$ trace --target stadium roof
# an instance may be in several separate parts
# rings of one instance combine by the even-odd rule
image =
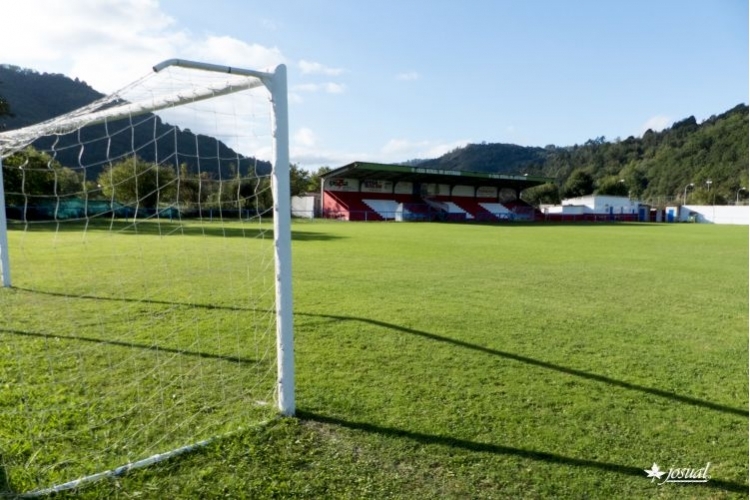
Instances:
[[[457,185],[482,186],[494,186],[500,188],[509,188],[519,191],[549,182],[553,182],[553,178],[523,175],[509,175],[464,171],[441,170],[422,168],[418,166],[410,166],[361,162],[354,162],[331,171],[323,175],[323,179],[336,178],[346,178],[364,180],[376,180],[396,182],[400,181]]]

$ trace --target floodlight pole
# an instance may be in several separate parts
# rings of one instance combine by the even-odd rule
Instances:
[[[735,205],[739,205],[739,196],[740,192],[743,192],[748,190],[744,187],[740,187],[737,191],[736,196],[736,201]]]
[[[0,272],[2,279],[2,287],[11,287],[10,265],[8,248],[7,225],[7,220],[5,200],[4,187],[2,168],[2,157],[0,157]]]
[[[685,205],[687,204],[687,200],[686,195],[687,197],[687,192],[688,188],[692,189],[694,187],[694,183],[689,183],[689,184],[685,186],[684,190],[683,199],[683,205]]]

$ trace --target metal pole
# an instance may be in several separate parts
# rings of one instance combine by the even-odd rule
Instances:
[[[2,168],[2,157],[0,157],[0,272],[2,279],[2,287],[10,287],[11,283],[10,266],[8,246],[7,227],[7,220],[5,200],[4,187]]]
[[[686,197],[688,188],[692,188],[694,187],[694,183],[689,183],[691,184],[686,185],[684,190],[683,199],[683,205],[686,205],[687,203],[687,199]]]
[[[282,64],[277,67],[272,78],[264,81],[271,92],[274,111],[274,144],[275,156],[272,177],[276,288],[277,377],[278,407],[281,415],[290,416],[295,415],[295,384],[294,361],[292,285],[291,264],[291,210],[287,86],[286,66]]]

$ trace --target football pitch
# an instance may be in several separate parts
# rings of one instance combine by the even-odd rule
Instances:
[[[13,435],[32,433],[21,413],[7,411],[18,405],[39,410],[64,402],[76,409],[96,399],[80,376],[69,374],[73,395],[45,390],[45,361],[37,356],[53,342],[78,341],[92,350],[75,352],[91,360],[92,372],[110,369],[121,353],[151,343],[154,329],[165,328],[184,308],[199,335],[187,341],[176,327],[156,352],[148,347],[129,370],[158,366],[161,374],[143,378],[139,384],[121,383],[123,393],[142,390],[146,379],[179,395],[169,374],[178,368],[188,374],[182,387],[199,374],[207,381],[190,395],[208,403],[192,410],[195,426],[173,426],[173,403],[155,400],[156,414],[94,426],[102,432],[131,433],[143,423],[153,424],[140,438],[154,443],[153,451],[189,441],[190,432],[204,423],[216,435],[231,429],[220,422],[247,421],[247,428],[173,460],[81,488],[76,494],[91,498],[602,498],[746,498],[748,473],[748,227],[683,224],[635,224],[523,225],[303,222],[292,224],[297,418],[275,418],[268,406],[247,404],[272,395],[244,394],[250,380],[274,378],[270,338],[240,346],[227,335],[259,335],[236,328],[250,318],[266,323],[269,297],[262,294],[251,305],[199,274],[188,281],[169,276],[147,300],[138,300],[138,280],[122,282],[110,276],[113,266],[158,275],[160,260],[116,258],[137,238],[153,238],[150,247],[180,263],[189,251],[215,264],[218,275],[236,264],[260,282],[273,280],[267,260],[247,261],[242,245],[266,247],[268,240],[234,238],[209,224],[187,224],[200,238],[186,242],[153,234],[116,234],[101,241],[120,250],[98,253],[98,239],[90,238],[88,258],[65,258],[66,270],[59,269],[60,240],[80,238],[76,231],[9,231],[15,288],[0,291],[0,413],[17,417],[0,423],[0,497],[28,490],[34,479],[23,474],[23,464],[44,459]],[[72,315],[100,315],[111,304],[118,305],[109,324],[86,333],[66,327]],[[94,416],[107,423],[133,410],[104,406],[65,416],[69,427]],[[44,448],[56,464],[82,460],[61,441]],[[707,482],[682,483],[669,470],[707,468]],[[39,390],[31,395],[16,393],[10,373],[24,372]],[[81,277],[81,290],[53,288],[61,272]],[[90,280],[106,281],[113,291],[91,296]],[[198,313],[186,311],[195,301],[206,306]],[[184,298],[187,288],[198,289],[198,297]],[[655,463],[665,475],[648,477]]]

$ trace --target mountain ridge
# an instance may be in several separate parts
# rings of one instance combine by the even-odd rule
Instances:
[[[528,174],[554,178],[557,197],[586,191],[635,196],[646,199],[678,197],[692,184],[696,195],[705,195],[713,189],[712,202],[733,201],[748,185],[748,106],[743,103],[699,123],[693,115],[675,122],[671,126],[659,131],[648,130],[641,136],[609,141],[602,136],[571,146],[523,146],[505,143],[489,143],[469,144],[432,159],[409,160],[401,163],[443,170],[463,170],[507,174]],[[12,115],[0,117],[0,129],[14,129],[42,121],[85,105],[102,96],[85,82],[58,74],[43,73],[8,65],[0,65],[0,94],[9,104]],[[242,158],[239,168],[241,175],[270,170],[270,164],[243,157],[221,143],[222,156]],[[178,143],[188,151],[209,137],[194,134],[188,130],[177,130]],[[210,166],[216,176],[232,175],[234,166],[227,164]],[[77,162],[79,158],[62,156],[57,159],[64,164]],[[153,152],[145,149],[141,153],[145,160],[152,160]],[[160,153],[168,150],[169,144],[159,144]],[[165,126],[157,116],[157,127]]]
[[[177,128],[173,133],[167,134],[172,127],[155,114],[147,114],[140,124],[133,127],[135,137],[131,140],[130,134],[111,134],[111,144],[106,144],[102,141],[92,142],[84,153],[85,158],[79,158],[79,148],[65,147],[76,143],[79,139],[73,134],[66,135],[58,141],[58,151],[55,159],[64,166],[76,166],[82,159],[85,164],[99,165],[92,168],[89,174],[94,177],[105,167],[107,158],[120,158],[128,155],[135,148],[142,159],[152,162],[157,161],[157,151],[160,158],[165,158],[177,152],[177,163],[186,164],[190,170],[206,172],[220,178],[230,178],[239,173],[244,176],[256,174],[264,175],[271,171],[271,163],[239,154],[222,142],[204,135]],[[59,74],[41,73],[29,69],[3,64],[0,68],[0,94],[10,106],[10,115],[0,116],[0,131],[12,130],[39,123],[82,107],[104,96],[85,82]],[[82,130],[82,138],[90,140],[108,135],[103,125],[93,125]],[[217,159],[196,163],[197,150],[217,151]],[[126,130],[129,126],[128,120],[124,119],[111,122],[106,125],[112,130]],[[49,137],[34,142],[35,147],[44,148],[52,143]]]

